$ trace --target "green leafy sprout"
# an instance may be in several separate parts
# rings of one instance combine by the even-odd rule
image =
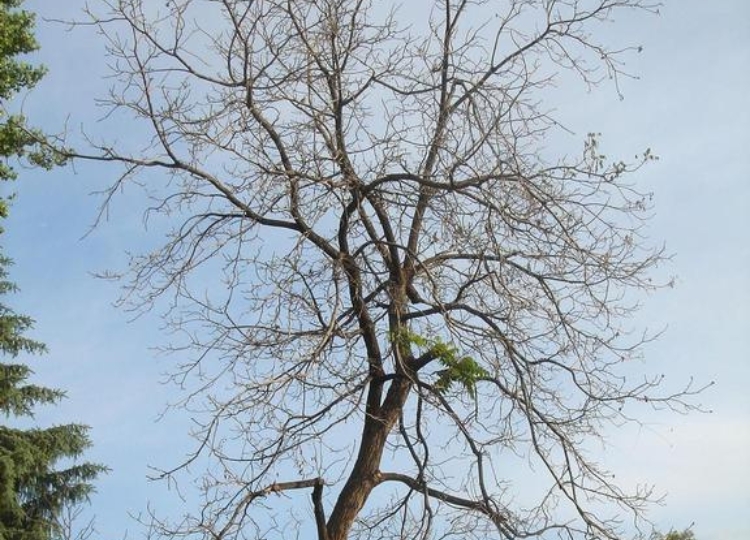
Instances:
[[[438,392],[444,394],[451,390],[455,382],[460,384],[472,399],[476,399],[476,382],[489,376],[489,373],[470,356],[462,356],[458,348],[454,345],[446,342],[439,338],[428,338],[404,329],[394,338],[394,342],[412,345],[428,352],[434,356],[444,368],[437,372],[438,378],[433,385]]]

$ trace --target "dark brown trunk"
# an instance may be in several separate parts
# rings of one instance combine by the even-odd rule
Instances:
[[[393,381],[381,409],[381,414],[367,417],[364,424],[358,456],[351,473],[338,498],[327,524],[328,540],[346,540],[353,524],[375,486],[379,483],[379,468],[386,440],[402,409],[412,384],[405,378],[400,378]]]

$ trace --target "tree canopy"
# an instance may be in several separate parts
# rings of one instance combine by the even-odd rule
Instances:
[[[0,335],[0,411],[5,419],[0,425],[0,537],[4,540],[49,540],[56,537],[56,521],[67,505],[76,504],[87,499],[92,490],[91,482],[105,467],[88,463],[72,463],[90,444],[86,426],[72,424],[41,428],[22,428],[20,418],[33,416],[35,406],[58,403],[65,395],[62,391],[38,386],[27,382],[33,371],[25,364],[14,362],[18,357],[46,352],[44,345],[26,336],[34,321],[27,316],[18,314],[4,301],[5,295],[17,291],[14,283],[9,280],[8,273],[12,261],[0,251]],[[17,56],[32,52],[37,46],[33,34],[34,15],[18,9],[21,1],[3,0],[0,4],[0,158],[0,182],[16,179],[16,173],[9,163],[10,159],[24,157],[33,164],[48,167],[59,161],[56,154],[40,145],[40,133],[27,129],[23,116],[10,114],[6,106],[15,94],[34,87],[45,71],[19,60]],[[10,197],[1,197],[0,202],[0,217],[6,218]]]
[[[170,347],[182,360],[173,373],[196,424],[196,452],[162,477],[194,485],[201,503],[177,522],[157,521],[151,530],[173,538],[285,538],[317,533],[319,540],[381,538],[621,538],[623,521],[639,524],[651,495],[649,489],[625,490],[587,450],[608,426],[629,422],[639,407],[691,409],[692,386],[664,393],[661,378],[633,377],[629,362],[649,338],[627,332],[635,293],[656,288],[650,273],[664,258],[663,250],[646,242],[644,231],[652,200],[632,183],[631,175],[655,157],[646,149],[631,162],[607,159],[594,132],[581,140],[579,152],[555,155],[550,147],[562,128],[545,102],[564,71],[576,74],[590,87],[626,76],[622,59],[639,48],[608,47],[604,23],[625,10],[653,11],[656,6],[644,0],[511,0],[504,2],[449,0],[409,3],[413,20],[396,3],[361,0],[174,0],[159,6],[144,0],[104,0],[89,12],[105,39],[115,82],[104,102],[110,119],[136,118],[135,143],[107,140],[66,155],[122,165],[122,173],[107,189],[103,212],[118,193],[136,184],[151,198],[147,213],[172,226],[159,249],[132,257],[124,301],[135,310],[166,306],[164,317],[179,337]],[[274,495],[310,494],[308,513]],[[525,483],[514,474],[520,466],[535,471],[534,482]],[[533,503],[518,501],[536,488]]]

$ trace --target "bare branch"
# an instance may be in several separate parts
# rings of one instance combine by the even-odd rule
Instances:
[[[122,173],[103,191],[102,213],[131,185],[141,185],[148,200],[145,216],[169,231],[152,253],[135,254],[125,275],[123,304],[132,310],[160,309],[175,339],[165,348],[180,358],[171,375],[186,397],[174,406],[189,409],[194,420],[195,451],[158,477],[192,487],[200,503],[175,524],[158,520],[154,530],[167,539],[302,537],[314,525],[319,540],[362,538],[522,538],[553,534],[566,538],[622,538],[625,517],[638,528],[653,494],[648,489],[624,490],[586,450],[611,426],[636,421],[643,409],[693,410],[700,384],[668,389],[662,378],[641,375],[630,361],[653,336],[628,327],[640,293],[658,288],[650,272],[666,259],[663,247],[649,244],[645,229],[652,212],[650,194],[640,192],[629,178],[655,158],[648,149],[631,162],[610,161],[601,153],[598,133],[583,138],[580,152],[553,156],[557,136],[572,137],[553,117],[555,89],[560,72],[573,72],[589,87],[629,76],[622,61],[635,49],[611,47],[598,38],[604,22],[627,10],[653,11],[657,6],[646,0],[439,0],[400,7],[366,0],[170,0],[166,5],[138,0],[102,0],[90,19],[104,37],[113,69],[113,88],[102,102],[111,120],[135,119],[140,142],[86,139],[87,151],[59,141],[54,147],[67,158],[120,164]],[[528,468],[538,488],[535,504],[519,504],[515,469]],[[302,514],[271,494],[311,488],[312,511]],[[277,484],[290,471],[307,480]]]

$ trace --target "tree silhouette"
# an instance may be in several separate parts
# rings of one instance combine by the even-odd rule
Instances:
[[[144,150],[131,152],[112,142],[92,143],[94,150],[69,152],[70,156],[123,164],[123,174],[107,189],[105,206],[131,183],[143,184],[153,201],[149,211],[175,225],[161,248],[132,260],[125,299],[133,309],[146,309],[168,296],[167,320],[185,339],[171,346],[186,361],[173,373],[198,424],[196,452],[163,478],[190,477],[205,463],[197,484],[204,503],[179,523],[159,522],[163,535],[196,538],[289,538],[313,524],[320,540],[355,538],[477,538],[508,537],[619,538],[623,513],[638,522],[650,491],[625,492],[586,451],[587,440],[599,437],[606,426],[629,421],[633,404],[688,410],[692,387],[673,394],[659,392],[660,379],[627,379],[625,365],[647,338],[632,338],[621,323],[632,311],[631,292],[656,288],[648,273],[664,256],[641,236],[651,199],[637,190],[627,176],[654,157],[647,150],[632,163],[608,160],[600,153],[598,134],[589,134],[579,155],[551,156],[545,144],[561,128],[544,103],[561,71],[572,71],[590,86],[624,76],[622,57],[632,50],[612,50],[593,37],[603,23],[623,9],[655,10],[656,5],[640,0],[514,0],[503,2],[448,0],[419,3],[425,18],[411,22],[398,7],[364,0],[270,0],[172,1],[158,8],[140,0],[119,0],[89,14],[105,36],[116,81],[105,105],[142,121]],[[530,466],[546,483],[534,505],[514,502],[527,486],[511,483],[518,464]],[[299,489],[312,495],[311,515],[300,515],[273,494],[294,494]]]

